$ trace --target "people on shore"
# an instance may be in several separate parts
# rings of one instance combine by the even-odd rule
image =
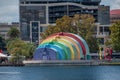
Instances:
[[[112,54],[113,52],[112,48],[105,48],[104,55],[104,57],[105,59],[110,61],[112,58]]]

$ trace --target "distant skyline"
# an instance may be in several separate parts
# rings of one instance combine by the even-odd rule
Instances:
[[[0,23],[7,22],[5,23],[9,22],[7,23],[15,22],[19,22],[19,0],[0,0]],[[110,6],[111,11],[113,9],[120,9],[120,0],[102,0],[101,2],[101,6],[102,5]]]

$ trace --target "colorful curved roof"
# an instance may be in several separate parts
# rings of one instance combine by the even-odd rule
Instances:
[[[60,32],[61,33],[56,33],[49,36],[44,40],[41,43],[37,48],[34,54],[34,59],[35,59],[39,60],[37,59],[44,60],[42,59],[53,60],[55,59],[60,60],[79,60],[83,58],[87,58],[88,55],[89,57],[89,49],[87,44],[85,40],[81,37],[75,34],[70,33]],[[52,55],[53,53],[54,55],[54,56]],[[51,52],[49,51],[52,50]]]

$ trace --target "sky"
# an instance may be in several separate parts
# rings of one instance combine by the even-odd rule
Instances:
[[[15,22],[19,22],[19,0],[0,0],[0,23],[4,23],[2,22],[8,23]],[[120,0],[102,0],[101,2],[101,6],[102,5],[110,6],[111,11],[113,9],[120,9]]]

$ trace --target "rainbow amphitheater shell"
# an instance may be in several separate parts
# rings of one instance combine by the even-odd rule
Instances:
[[[77,60],[84,59],[88,59],[92,58],[90,56],[89,48],[85,40],[81,37],[75,34],[71,33],[59,32],[61,33],[56,33],[49,36],[44,40],[41,43],[36,49],[34,53],[34,60]]]

